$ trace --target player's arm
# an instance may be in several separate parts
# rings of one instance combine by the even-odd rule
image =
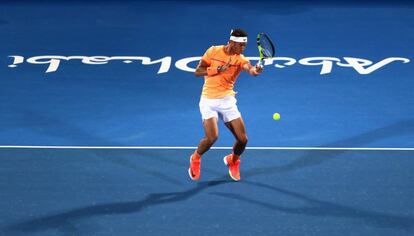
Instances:
[[[207,74],[207,69],[209,66],[207,62],[206,62],[202,59],[201,59],[195,71],[195,76],[199,77],[200,76],[206,76]]]
[[[215,46],[211,46],[205,53],[201,59],[196,69],[195,74],[197,76],[214,76],[220,73],[225,71],[229,68],[231,61],[231,56],[226,64],[218,66],[212,66],[211,64],[211,60],[212,54],[215,48]]]
[[[201,59],[196,69],[195,74],[197,76],[213,76],[218,74],[227,70],[230,65],[231,60],[226,64],[222,66],[214,67],[213,67],[206,62],[202,59]]]
[[[247,72],[251,75],[253,76],[257,76],[263,71],[263,67],[259,66],[254,66],[249,63],[245,63],[242,68],[243,68],[243,70]]]

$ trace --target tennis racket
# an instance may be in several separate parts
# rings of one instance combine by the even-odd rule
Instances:
[[[259,33],[257,36],[257,42],[259,54],[260,60],[259,58],[258,66],[263,67],[263,60],[269,58],[273,58],[275,54],[275,48],[270,38],[267,34],[263,33]]]

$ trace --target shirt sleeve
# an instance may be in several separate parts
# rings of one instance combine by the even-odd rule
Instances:
[[[210,67],[211,63],[212,53],[214,49],[214,46],[211,46],[204,54],[201,59],[201,60],[205,61]]]
[[[241,55],[240,60],[241,58],[240,63],[240,67],[243,67],[245,64],[250,63],[249,59],[248,59],[243,55]]]

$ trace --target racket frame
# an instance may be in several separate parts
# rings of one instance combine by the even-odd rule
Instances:
[[[257,42],[259,54],[259,59],[258,66],[264,67],[263,66],[263,60],[265,59],[274,57],[275,53],[275,48],[273,43],[269,36],[265,33],[259,33],[257,36],[256,40]],[[263,50],[261,45],[260,42],[263,37],[266,37],[272,47],[273,54],[272,57],[265,57],[262,52],[262,50]]]

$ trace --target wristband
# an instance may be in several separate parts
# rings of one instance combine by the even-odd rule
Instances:
[[[208,67],[207,70],[207,74],[208,76],[212,76],[218,74],[218,70],[217,67]]]

